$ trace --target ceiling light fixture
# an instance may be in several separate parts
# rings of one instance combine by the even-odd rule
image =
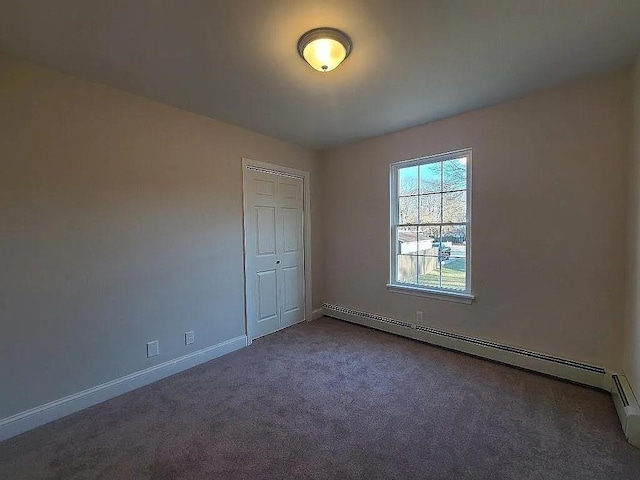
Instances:
[[[298,42],[298,52],[303,59],[316,70],[322,72],[328,72],[335,69],[350,53],[352,48],[352,44],[350,38],[343,32],[337,29],[328,27],[312,29],[301,36]]]

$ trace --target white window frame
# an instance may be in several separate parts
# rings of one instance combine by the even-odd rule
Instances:
[[[475,298],[471,291],[472,281],[472,165],[472,148],[465,148],[459,150],[397,162],[391,164],[389,177],[390,181],[390,264],[388,290],[393,292],[420,296],[470,304]],[[403,168],[445,161],[462,157],[467,157],[466,205],[467,209],[466,218],[467,233],[466,240],[466,287],[464,291],[437,287],[430,287],[401,283],[396,280],[397,268],[398,243],[396,239],[396,230],[399,224],[398,191],[398,171]],[[447,226],[443,222],[441,226]]]

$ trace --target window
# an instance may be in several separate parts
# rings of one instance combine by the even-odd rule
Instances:
[[[389,290],[431,296],[470,303],[472,299],[470,267],[471,253],[470,223],[471,150],[469,149],[392,164],[390,173],[391,211],[391,268]]]

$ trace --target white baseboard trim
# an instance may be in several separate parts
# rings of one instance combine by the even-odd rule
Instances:
[[[323,304],[324,315],[388,332],[487,359],[578,383],[587,385],[610,391],[610,385],[611,377],[604,368],[567,359],[462,335],[425,326],[331,304]]]
[[[314,309],[312,312],[312,320],[316,320],[322,317],[323,315],[323,308],[317,308],[319,309]]]
[[[635,447],[640,448],[640,406],[631,388],[625,375],[621,374],[611,374],[611,392],[624,434],[628,442]]]
[[[0,420],[0,441],[4,440],[73,413],[175,374],[247,346],[247,336],[243,335],[142,370],[45,404],[5,418]]]

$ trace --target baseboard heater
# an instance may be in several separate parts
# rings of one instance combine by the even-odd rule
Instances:
[[[625,376],[617,374],[613,374],[611,391],[614,403],[626,438],[628,442],[636,447],[640,448],[640,407],[636,398]]]
[[[426,326],[332,304],[324,303],[323,308],[324,315],[330,317],[366,326],[458,351],[540,373],[606,390],[611,391],[611,376],[601,367],[485,340],[445,331]]]

